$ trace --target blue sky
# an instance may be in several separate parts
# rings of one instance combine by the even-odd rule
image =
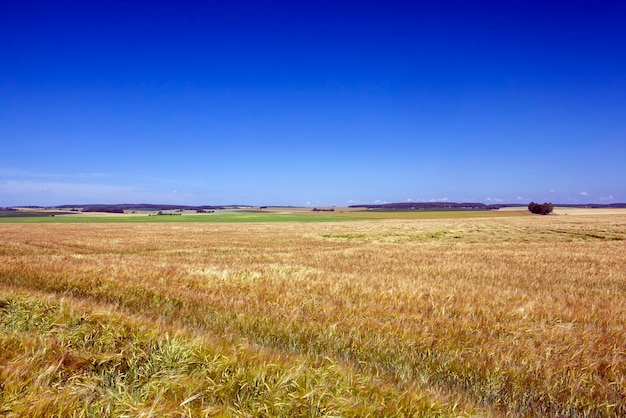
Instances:
[[[626,3],[622,1],[307,1],[67,1],[5,0],[0,3],[0,206],[94,203],[248,204],[263,205],[346,205],[360,203],[443,200],[493,202],[626,203]]]

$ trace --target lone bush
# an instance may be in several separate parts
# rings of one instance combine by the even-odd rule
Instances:
[[[544,204],[540,204],[533,202],[531,202],[528,206],[528,210],[532,213],[537,214],[546,215],[552,212],[553,210],[553,204],[549,202],[543,203]]]

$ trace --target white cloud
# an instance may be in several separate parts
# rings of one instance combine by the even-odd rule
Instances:
[[[10,168],[2,168],[0,171],[0,178],[16,180],[35,179],[44,179],[48,181],[53,180],[85,179],[109,177],[110,174],[96,172],[84,173],[86,172],[72,173],[46,172],[29,170]]]
[[[49,181],[15,180],[4,181],[0,180],[0,206],[34,205],[45,206],[51,206],[65,204],[116,203],[184,203],[189,197],[182,193],[173,194],[170,190],[151,190],[129,185],[120,185],[96,183],[69,183]]]
[[[614,199],[614,196],[612,195],[610,195],[606,197],[600,197],[599,200],[604,201],[610,201]]]
[[[136,197],[137,191],[132,187],[87,183],[83,184],[54,182],[43,182],[23,180],[11,180],[9,181],[0,181],[0,195],[2,199],[1,205],[40,205],[44,206],[77,203],[114,203]]]
[[[364,203],[363,202],[363,201],[356,199],[358,200],[352,199],[351,198],[348,202],[348,206],[352,205],[356,205]]]
[[[584,191],[583,191],[579,193],[581,194],[579,195],[584,196],[588,196],[588,193]]]

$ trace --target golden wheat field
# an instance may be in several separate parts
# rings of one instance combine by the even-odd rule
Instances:
[[[421,219],[388,219],[325,223],[120,223],[0,224],[0,416],[36,416],[408,416],[626,416],[626,214],[578,214],[574,216],[528,216]]]

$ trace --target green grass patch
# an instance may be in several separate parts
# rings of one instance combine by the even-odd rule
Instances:
[[[0,216],[0,223],[130,223],[163,222],[245,223],[256,222],[329,222],[392,219],[450,219],[467,218],[527,216],[527,211],[437,211],[362,211],[330,212],[324,213],[295,211],[291,213],[277,213],[257,212],[243,210],[238,212],[199,214],[163,215],[149,214],[123,214],[101,215],[61,212],[27,212],[23,211],[6,213],[17,213],[17,215],[9,216]]]

